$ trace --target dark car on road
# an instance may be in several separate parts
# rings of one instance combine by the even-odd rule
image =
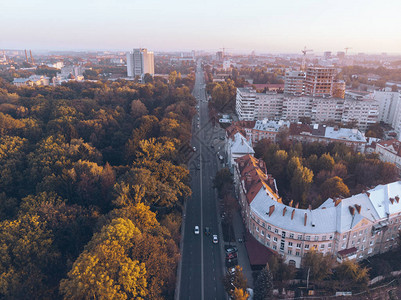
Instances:
[[[207,236],[211,235],[211,231],[210,227],[205,227],[204,230],[205,235]]]

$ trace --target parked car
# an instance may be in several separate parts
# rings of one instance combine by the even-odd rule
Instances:
[[[197,151],[197,150],[195,146],[193,148],[194,153],[195,152]]]
[[[218,239],[217,235],[213,235],[213,243],[217,244],[218,243]]]
[[[206,236],[209,236],[211,233],[211,231],[209,227],[205,227],[204,232]]]
[[[194,231],[194,232],[197,236],[199,233],[199,226],[195,226]]]
[[[238,252],[238,251],[237,247],[233,246],[229,246],[229,247],[225,249],[226,254],[234,253]]]

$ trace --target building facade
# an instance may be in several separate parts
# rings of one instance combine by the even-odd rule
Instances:
[[[285,78],[284,93],[290,95],[303,95],[305,91],[305,72],[301,71],[297,71],[290,70],[286,71]]]
[[[333,93],[333,85],[335,73],[335,69],[331,67],[308,67],[306,72],[305,81],[305,94],[316,97],[331,97]]]
[[[399,140],[393,139],[391,140],[385,140],[377,142],[376,145],[375,152],[379,154],[380,161],[381,160],[387,162],[394,163],[397,167],[401,169],[401,143]]]
[[[144,75],[148,73],[153,76],[154,74],[154,52],[149,52],[144,48],[133,49],[133,52],[127,53],[127,77],[134,77],[138,76],[142,79]]]
[[[286,262],[297,267],[301,266],[303,255],[312,250],[335,257],[341,262],[347,259],[361,259],[390,250],[397,245],[398,232],[401,228],[401,181],[395,182],[385,185],[380,185],[366,192],[343,199],[328,199],[319,207],[315,209],[299,209],[297,204],[289,203],[289,205],[283,204],[271,175],[267,174],[265,164],[250,155],[246,155],[236,159],[234,178],[243,220],[248,231],[264,246],[285,257]]]

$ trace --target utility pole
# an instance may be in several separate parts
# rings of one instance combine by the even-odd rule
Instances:
[[[310,268],[311,267],[308,267],[307,278],[307,287],[306,288],[308,289],[309,282]]]

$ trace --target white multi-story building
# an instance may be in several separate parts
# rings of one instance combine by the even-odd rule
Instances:
[[[341,122],[343,112],[344,104],[344,99],[322,98],[315,98],[312,104],[312,111],[311,115],[312,115],[311,121],[318,123],[330,121]]]
[[[355,195],[345,199],[328,199],[316,209],[300,209],[292,203],[288,205],[282,203],[271,175],[267,174],[264,162],[248,155],[236,159],[234,178],[239,202],[244,223],[248,231],[264,246],[284,256],[287,262],[297,267],[301,267],[302,257],[311,250],[336,257],[339,262],[349,259],[363,259],[369,256],[385,252],[391,249],[397,245],[398,232],[401,228],[401,181],[378,186],[363,193]]]
[[[379,112],[378,121],[381,121],[388,124],[392,125],[396,116],[396,112],[400,102],[400,93],[398,92],[380,91],[374,91],[373,98],[373,99],[377,101],[379,105]]]
[[[269,92],[265,93],[256,93],[255,108],[255,120],[262,120],[267,118],[271,120],[279,120],[282,115],[283,103],[284,95],[274,92]]]
[[[285,94],[294,95],[303,95],[305,90],[305,72],[301,71],[298,71],[288,70],[285,75],[285,79],[284,92]]]
[[[147,49],[141,48],[132,50],[134,51],[127,53],[127,77],[134,77],[138,76],[142,79],[144,75],[148,73],[153,76],[154,74],[154,52],[148,52]]]
[[[237,88],[236,99],[236,112],[240,121],[241,120],[251,121],[255,120],[255,114],[259,113],[255,110],[256,95],[256,91],[252,89],[248,88]]]
[[[313,98],[308,96],[303,96],[299,97],[295,96],[286,96],[283,100],[282,119],[291,121],[292,122],[296,122],[302,117],[307,117],[312,118],[312,108]]]
[[[397,167],[401,169],[401,142],[395,139],[391,139],[393,140],[384,140],[376,143],[376,145],[375,152],[379,154],[380,161],[381,160],[387,162],[394,163]]]
[[[360,130],[366,131],[369,125],[375,124],[378,120],[379,114],[379,106],[378,102],[373,99],[369,98],[365,98],[360,100],[348,99],[346,98],[344,102],[344,106],[341,121],[344,123],[350,123],[355,122]]]

